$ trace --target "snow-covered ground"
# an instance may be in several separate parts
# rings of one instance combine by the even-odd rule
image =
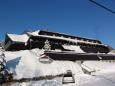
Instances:
[[[62,78],[57,78],[50,80],[35,81],[25,82],[19,83],[15,83],[10,86],[115,86],[115,72],[113,73],[112,73],[97,75],[93,76],[84,74],[76,75],[75,76],[75,83],[63,84],[62,83]]]
[[[76,63],[69,61],[53,61],[52,63],[48,64],[44,64],[40,62],[39,63],[40,54],[43,54],[43,50],[35,49],[33,50],[29,50],[31,51],[27,50],[14,52],[6,52],[5,54],[7,62],[7,66],[8,70],[10,70],[14,75],[14,77],[15,79],[28,78],[43,76],[50,75],[57,75],[61,74],[66,73],[67,70],[71,70],[74,74],[79,74],[83,73],[79,65]]]
[[[13,73],[13,77],[14,79],[29,78],[42,76],[53,75],[57,75],[66,73],[67,70],[71,70],[74,75],[75,79],[75,83],[63,84],[62,83],[62,77],[59,77],[49,80],[33,81],[18,83],[14,83],[10,86],[63,86],[61,85],[66,86],[115,86],[115,63],[113,62],[109,63],[111,62],[93,61],[87,61],[83,62],[83,66],[84,65],[90,69],[95,70],[97,71],[91,75],[84,74],[83,72],[80,64],[76,62],[68,61],[53,61],[52,63],[46,64],[42,63],[39,61],[40,55],[44,53],[44,50],[36,49],[32,49],[34,50],[24,50],[12,52],[9,51],[5,52],[6,59],[7,63],[7,69],[11,72]]]

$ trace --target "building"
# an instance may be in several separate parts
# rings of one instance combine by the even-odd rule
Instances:
[[[28,32],[24,32],[24,33],[19,35],[13,34],[6,34],[5,39],[4,45],[5,49],[5,50],[9,51],[13,51],[22,50],[29,49],[38,48],[42,49],[44,46],[46,40],[48,40],[51,46],[51,50],[55,50],[68,51],[72,51],[69,49],[65,49],[64,45],[65,46],[71,46],[69,45],[75,46],[79,46],[84,52],[89,53],[106,53],[110,52],[110,48],[106,45],[104,43],[103,45],[101,41],[93,39],[86,38],[82,37],[74,36],[67,34],[55,32],[53,32],[42,30],[37,30],[39,31]]]

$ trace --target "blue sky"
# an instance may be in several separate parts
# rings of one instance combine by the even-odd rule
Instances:
[[[109,12],[104,9],[99,7],[94,4],[93,4],[87,0],[0,0],[0,40],[3,40],[4,38],[4,34],[7,33],[15,33],[19,34],[25,30],[31,30],[44,29],[48,29],[49,31],[53,31],[65,33],[74,35],[79,36],[97,39],[101,40],[104,44],[107,44],[115,48],[115,37],[114,39],[115,33],[115,14],[113,14]],[[94,0],[96,1],[114,10],[115,10],[115,0]]]

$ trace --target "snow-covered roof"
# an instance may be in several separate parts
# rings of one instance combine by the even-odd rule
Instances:
[[[82,43],[94,45],[103,45],[105,44],[101,44],[90,42],[88,42],[80,40],[68,38],[62,37],[52,36],[42,35],[38,35],[36,36],[43,37],[44,37],[56,39],[69,41],[76,43],[79,43],[77,42]],[[34,34],[33,36],[35,36]]]
[[[45,37],[57,39],[69,41],[77,43],[77,42],[82,43],[90,44],[95,45],[93,44],[100,45],[104,45],[102,44],[91,42],[80,40],[68,38],[66,38],[62,36],[63,37],[53,36],[45,35],[41,35],[39,34],[40,30],[37,30],[32,32],[27,32],[28,35],[33,36]],[[63,32],[62,34],[64,34]]]
[[[112,54],[115,55],[115,50],[113,50],[108,53],[108,54]]]
[[[58,34],[63,36],[67,36],[75,38],[79,38],[89,40],[96,41],[100,42],[100,41],[93,38],[89,38],[81,37],[70,34],[57,32],[46,31],[44,30],[39,30],[42,31],[47,33],[47,32],[49,33]]]
[[[73,50],[78,53],[85,53],[80,47],[80,46],[68,45],[61,45],[65,48],[63,49]]]
[[[32,32],[27,32],[27,34],[34,36],[38,36],[38,35],[40,31],[41,30],[37,30]]]
[[[31,36],[35,36],[44,37],[51,38],[59,40],[63,40],[70,41],[75,43],[79,43],[77,42],[82,43],[94,45],[104,45],[102,44],[96,43],[87,41],[74,39],[68,38],[62,37],[64,36],[61,37],[55,36],[41,35],[39,34],[40,30],[37,30],[32,32],[28,32],[25,34],[20,35],[12,34],[8,34],[8,35],[13,41],[22,42],[27,42],[29,38],[29,34]]]
[[[9,38],[13,41],[20,42],[24,42],[24,43],[28,41],[29,37],[28,35],[24,34],[20,35],[14,34],[7,34]]]
[[[46,37],[59,39],[71,41],[75,42],[76,40],[75,39],[67,38],[66,38],[62,36],[63,37],[53,36],[45,35],[41,35],[39,34],[40,30],[38,30],[31,32],[27,32],[27,34],[34,36],[45,36]],[[90,44],[88,43],[93,44],[100,44],[98,43],[89,42],[87,41],[88,42],[85,41],[85,43]],[[59,34],[63,34],[67,35],[69,34],[62,33],[58,33]],[[77,40],[80,42],[84,42],[83,40]],[[93,40],[95,39],[91,39],[89,40]],[[58,32],[54,32],[56,33]]]

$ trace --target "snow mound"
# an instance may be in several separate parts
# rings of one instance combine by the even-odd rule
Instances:
[[[52,80],[48,80],[36,81],[32,81],[28,82],[16,83],[15,83],[10,86],[62,86],[62,83],[60,78],[57,78]]]
[[[15,79],[28,78],[43,76],[50,75],[57,75],[61,74],[66,73],[67,70],[71,70],[74,74],[78,74],[82,73],[81,67],[78,64],[71,61],[53,61],[52,63],[48,64],[44,64],[40,62],[39,61],[38,59],[40,58],[40,54],[43,54],[44,50],[36,49],[32,49],[34,50],[25,50],[14,52],[5,52],[5,54],[7,62],[7,67],[9,71],[10,69],[11,73],[12,71],[14,75],[13,75]]]
[[[6,59],[7,63],[7,69],[14,73],[13,74],[14,79],[29,78],[37,77],[41,76],[52,75],[56,75],[66,73],[67,70],[71,70],[75,77],[75,83],[64,84],[63,86],[98,86],[115,86],[115,64],[113,61],[112,63],[103,61],[85,61],[82,63],[92,69],[95,69],[96,71],[96,72],[95,76],[88,75],[84,74],[83,73],[81,69],[80,65],[78,65],[78,62],[66,61],[54,61],[50,64],[44,64],[40,62],[39,61],[40,55],[44,53],[44,50],[36,49],[32,49],[34,50],[26,50],[11,52],[5,52]],[[62,86],[62,77],[58,77],[50,80],[44,79],[46,80],[36,81],[32,81],[16,83],[12,83],[11,86]]]
[[[96,72],[100,72],[104,73],[109,72],[115,72],[115,62],[111,62],[101,61],[86,61],[82,64],[85,65],[90,68],[96,70]]]

